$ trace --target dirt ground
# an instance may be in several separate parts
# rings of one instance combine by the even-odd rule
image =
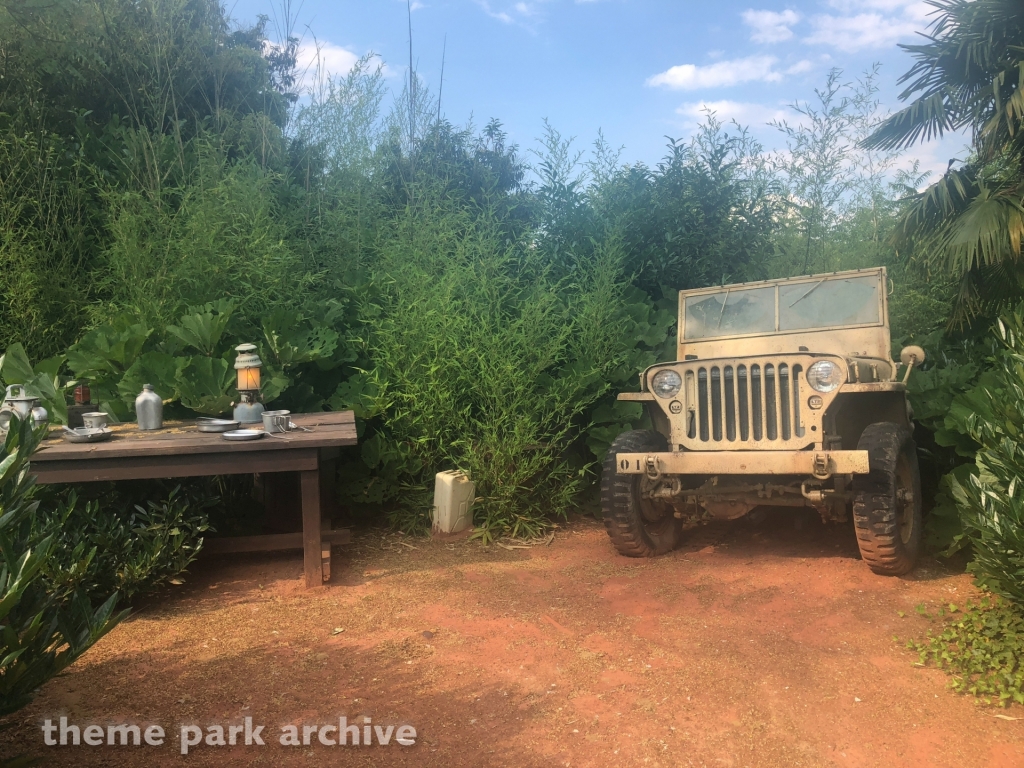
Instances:
[[[874,577],[859,560],[851,531],[780,511],[757,526],[741,521],[697,530],[681,549],[664,558],[636,561],[615,555],[599,522],[583,518],[560,528],[549,546],[509,550],[468,541],[428,541],[375,531],[357,532],[354,544],[335,552],[333,582],[323,589],[303,589],[299,553],[233,556],[196,564],[187,582],[146,605],[59,678],[49,682],[4,738],[3,753],[30,752],[57,766],[193,765],[524,766],[1024,766],[1024,711],[983,708],[947,690],[943,673],[914,666],[915,656],[893,638],[921,637],[931,623],[914,612],[918,604],[962,603],[975,592],[968,577],[927,561],[907,578]],[[73,724],[159,724],[168,732],[164,746],[44,746],[40,725],[63,714]],[[415,745],[322,746],[311,731],[311,746],[280,746],[281,726],[337,724],[341,715],[349,722],[415,726]],[[265,746],[195,746],[183,757],[178,736],[182,724],[239,725],[247,715],[264,727]]]

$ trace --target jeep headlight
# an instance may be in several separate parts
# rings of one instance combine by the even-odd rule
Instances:
[[[824,393],[833,392],[842,382],[842,374],[839,366],[828,360],[821,360],[811,365],[807,371],[806,378],[811,388],[818,392]]]
[[[655,374],[651,380],[651,387],[655,394],[663,398],[669,398],[675,396],[681,388],[682,380],[680,376],[676,371],[669,369],[664,369]]]

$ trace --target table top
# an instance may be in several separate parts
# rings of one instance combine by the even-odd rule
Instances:
[[[139,431],[136,424],[121,424],[109,426],[115,434],[108,440],[96,443],[71,443],[63,439],[61,427],[53,428],[32,457],[32,463],[59,460],[70,460],[211,453],[238,453],[349,446],[358,443],[353,413],[349,411],[292,414],[291,419],[295,424],[310,431],[293,430],[281,436],[269,434],[260,439],[248,441],[229,441],[220,433],[199,433],[194,421],[166,422],[162,430]],[[245,428],[262,429],[262,425],[241,425]]]

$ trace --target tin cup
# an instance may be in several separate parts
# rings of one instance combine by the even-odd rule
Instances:
[[[263,411],[262,418],[265,432],[272,433],[280,433],[289,431],[290,415],[290,411],[286,410],[276,410],[272,411]]]
[[[104,412],[91,412],[82,414],[83,423],[86,428],[95,429],[103,429],[107,426],[108,420],[108,414]]]

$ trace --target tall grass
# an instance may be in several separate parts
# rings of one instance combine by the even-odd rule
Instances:
[[[203,147],[188,178],[183,183],[162,189],[162,205],[139,191],[127,191],[111,196],[110,242],[104,254],[104,268],[97,281],[106,303],[94,308],[98,321],[114,312],[129,311],[146,324],[167,325],[184,305],[198,305],[224,298],[233,298],[242,317],[257,318],[278,306],[300,305],[319,277],[288,240],[279,216],[274,186],[282,182],[278,174],[250,158],[231,163],[218,148],[208,145]]]
[[[591,463],[578,443],[589,422],[585,414],[608,387],[605,374],[631,346],[622,334],[620,293],[625,289],[618,252],[612,249],[578,265],[568,278],[556,279],[536,249],[527,242],[507,242],[498,221],[434,203],[407,213],[381,245],[373,273],[377,294],[361,306],[372,367],[358,384],[365,414],[376,418],[374,434],[364,441],[363,455],[391,490],[390,499],[397,504],[396,522],[407,529],[425,526],[434,471],[453,468],[467,470],[478,486],[477,521],[488,534],[534,535],[553,517],[564,516],[587,481]]]
[[[87,277],[98,235],[98,212],[91,192],[97,177],[72,144],[54,136],[8,127],[0,133],[0,262],[0,349],[21,341],[31,348],[37,360],[58,353],[75,339],[84,320],[84,311],[93,289]]]

